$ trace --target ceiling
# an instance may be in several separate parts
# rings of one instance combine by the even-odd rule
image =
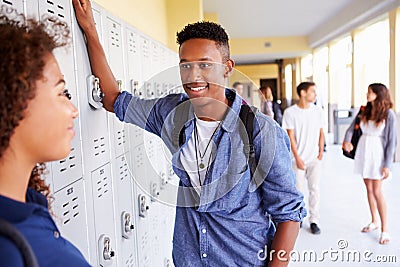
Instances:
[[[400,6],[400,0],[245,0],[203,0],[203,9],[204,13],[217,13],[218,21],[227,31],[230,39],[239,38],[249,38],[272,37],[306,36],[308,39],[308,44],[312,48],[322,44],[351,30],[374,17],[381,15],[395,7]],[[232,55],[237,63],[257,63],[257,61],[269,61],[281,58],[300,56],[295,53],[286,53],[282,50],[280,53],[270,54],[258,54]]]

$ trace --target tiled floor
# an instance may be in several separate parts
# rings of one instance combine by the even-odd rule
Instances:
[[[386,245],[378,244],[380,229],[370,233],[361,233],[361,228],[369,222],[370,218],[365,187],[361,178],[353,174],[353,161],[342,156],[340,145],[328,146],[323,161],[323,174],[321,178],[321,220],[320,225],[323,232],[319,235],[314,235],[310,233],[308,220],[306,219],[300,232],[295,248],[298,254],[292,254],[293,258],[289,266],[396,266],[400,266],[400,163],[394,163],[392,177],[384,182],[384,193],[386,197],[388,208],[388,223],[391,236],[390,244]]]

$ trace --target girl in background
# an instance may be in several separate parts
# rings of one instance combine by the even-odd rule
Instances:
[[[364,232],[370,232],[378,228],[379,220],[381,224],[381,235],[379,241],[380,244],[387,244],[391,240],[387,230],[387,211],[385,199],[382,190],[382,181],[388,177],[394,159],[394,155],[396,144],[396,119],[394,111],[391,109],[393,105],[390,96],[389,91],[385,85],[378,83],[369,84],[367,95],[367,104],[364,110],[360,114],[362,135],[359,140],[354,160],[355,168],[355,172],[363,177],[367,192],[368,201],[371,215],[371,222],[361,230]],[[343,147],[346,151],[354,150],[350,141],[354,130],[355,120],[346,132]]]

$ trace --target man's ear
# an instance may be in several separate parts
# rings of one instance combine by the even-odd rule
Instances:
[[[232,74],[235,64],[234,60],[230,59],[228,60],[227,61],[225,65],[225,72],[224,77],[227,78]]]

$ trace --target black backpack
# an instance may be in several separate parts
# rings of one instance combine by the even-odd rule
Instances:
[[[25,238],[23,236],[12,224],[5,220],[1,218],[0,219],[0,236],[3,236],[13,242],[15,245],[19,250],[22,256],[24,262],[24,266],[29,267],[38,267],[39,265],[33,252],[29,244]],[[7,257],[7,254],[2,256]]]
[[[243,100],[239,115],[239,117],[246,129],[246,133],[239,133],[243,136],[247,136],[249,138],[243,138],[246,147],[249,147],[245,154],[248,154],[248,163],[250,167],[250,170],[252,177],[255,172],[257,166],[253,141],[253,130],[254,126],[255,114],[253,110]],[[183,145],[186,139],[184,131],[184,126],[188,119],[190,105],[190,101],[185,100],[176,107],[176,111],[173,119],[174,125],[172,134],[172,138],[173,146],[177,149]],[[239,127],[239,130],[242,130],[242,127]]]

